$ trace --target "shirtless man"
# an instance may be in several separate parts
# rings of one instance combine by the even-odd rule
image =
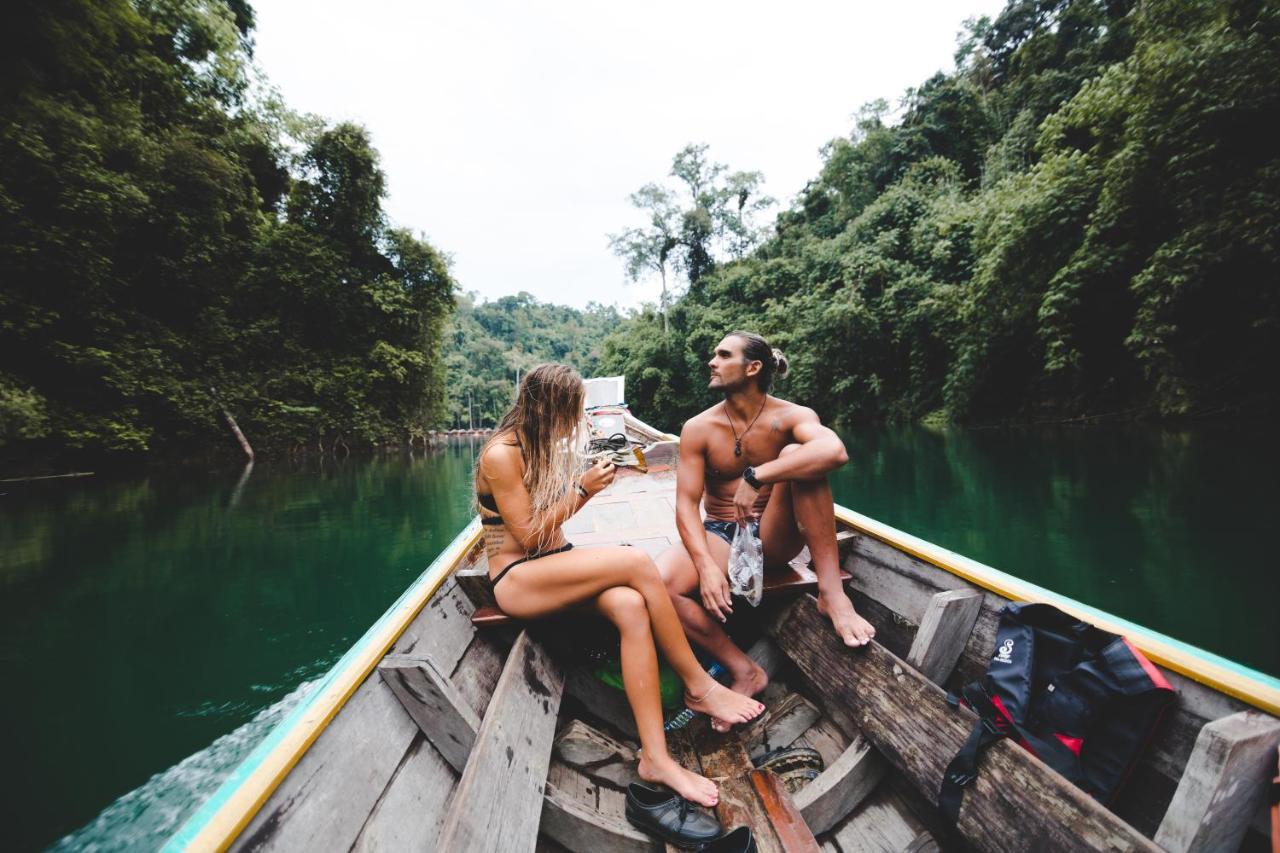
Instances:
[[[820,612],[827,616],[847,646],[865,646],[876,630],[856,612],[841,584],[832,495],[826,476],[848,460],[841,438],[822,424],[813,410],[767,395],[774,376],[786,374],[786,360],[759,335],[736,331],[723,338],[710,361],[710,388],[721,390],[726,399],[687,421],[681,433],[677,478],[677,525],[682,541],[661,554],[656,562],[688,637],[721,662],[732,677],[732,690],[751,696],[767,686],[767,674],[729,639],[721,625],[733,609],[727,573],[730,544],[738,525],[758,522],[766,566],[784,565],[808,545],[818,579]],[[700,519],[699,501],[705,502],[706,522]]]

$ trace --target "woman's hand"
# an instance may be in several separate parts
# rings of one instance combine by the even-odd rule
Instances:
[[[591,497],[606,489],[613,481],[616,473],[616,466],[610,461],[600,459],[580,477],[580,483]]]

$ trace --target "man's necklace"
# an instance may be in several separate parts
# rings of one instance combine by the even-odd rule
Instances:
[[[727,399],[724,403],[725,412],[728,419],[735,438],[734,455],[739,458],[742,454],[742,441],[759,417],[767,403],[767,395],[756,414],[740,436],[736,431],[736,427],[727,405]]]

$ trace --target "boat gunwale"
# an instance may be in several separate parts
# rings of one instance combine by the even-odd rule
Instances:
[[[835,515],[838,521],[895,549],[1009,600],[1050,604],[1107,631],[1124,635],[1156,664],[1275,716],[1280,716],[1280,680],[1212,653],[993,568],[836,504]]]
[[[165,844],[164,853],[181,850],[225,850],[237,838],[290,772],[462,561],[480,541],[481,526],[476,515],[413,583],[323,677],[311,694],[281,721]]]

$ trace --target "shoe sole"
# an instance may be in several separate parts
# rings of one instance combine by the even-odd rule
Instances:
[[[713,840],[719,836],[714,836],[704,841],[695,841],[682,838],[650,824],[641,822],[633,818],[628,811],[625,815],[627,822],[637,829],[645,833],[659,838],[681,849],[693,850],[706,843]]]

